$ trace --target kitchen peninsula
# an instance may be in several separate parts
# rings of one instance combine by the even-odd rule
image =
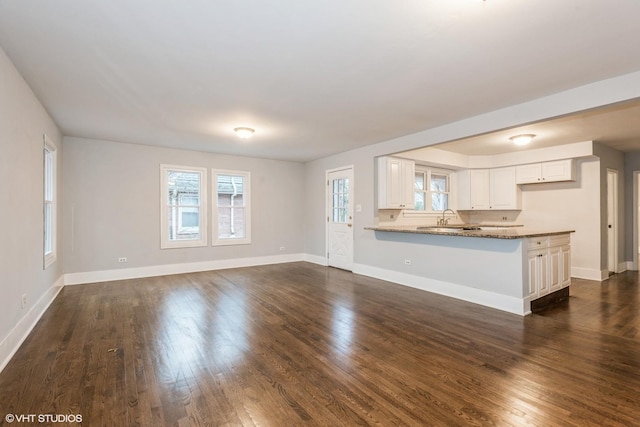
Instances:
[[[521,315],[530,314],[532,305],[555,298],[567,298],[570,282],[570,234],[574,230],[537,230],[529,227],[462,224],[441,226],[378,226],[365,228],[375,232],[375,239],[388,248],[393,260],[404,262],[406,272],[394,278],[395,282]]]

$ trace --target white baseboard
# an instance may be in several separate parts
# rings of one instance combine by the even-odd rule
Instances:
[[[634,268],[634,262],[632,261],[626,261],[625,263],[626,267],[625,271],[628,270],[633,271],[637,270]]]
[[[65,274],[64,281],[65,285],[73,285],[148,277],[224,269],[302,261],[305,261],[305,254],[292,254],[220,260],[175,264],[160,265],[143,267],[97,271],[72,273]]]
[[[618,266],[617,273],[622,273],[626,271],[627,271],[627,262],[620,262]]]
[[[316,264],[323,266],[327,266],[328,264],[326,257],[319,256],[310,254],[304,254],[304,261]]]
[[[576,267],[571,267],[571,277],[589,280],[601,281],[605,280],[609,277],[607,269],[601,270],[591,269]]]
[[[452,283],[440,281],[428,278],[370,266],[361,264],[354,264],[354,273],[363,275],[434,293],[474,303],[523,316],[530,313],[530,303],[527,299],[508,296]]]
[[[0,344],[0,372],[3,370],[17,351],[49,306],[54,300],[64,285],[64,276],[60,276],[56,281],[31,307],[4,339]]]

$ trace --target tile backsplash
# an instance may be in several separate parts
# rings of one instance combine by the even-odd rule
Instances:
[[[524,225],[517,222],[521,211],[456,211],[457,217],[453,219],[448,212],[449,223],[454,224],[464,223],[483,224],[515,224]],[[405,211],[401,210],[378,210],[377,225],[397,226],[424,225],[436,225],[439,218],[441,218],[441,214],[436,213],[423,216],[419,216],[405,215]]]

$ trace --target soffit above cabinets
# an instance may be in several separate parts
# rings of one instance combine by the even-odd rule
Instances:
[[[551,161],[562,159],[581,158],[594,156],[594,146],[593,141],[584,141],[576,143],[553,146],[522,151],[516,151],[493,155],[469,155],[458,153],[454,153],[441,149],[441,145],[400,153],[397,155],[405,158],[412,159],[419,163],[451,169],[474,169],[495,168]]]
[[[462,139],[426,147],[427,150],[434,148],[448,153],[451,158],[468,156],[482,162],[482,156],[493,157],[502,155],[506,157],[512,154],[516,158],[530,156],[550,147],[556,147],[557,153],[571,152],[571,145],[584,141],[589,141],[605,145],[619,151],[628,152],[640,150],[640,100],[633,100],[540,122]],[[517,146],[510,141],[510,137],[522,134],[534,134],[535,138],[528,146]],[[411,151],[412,155],[420,155],[421,149]],[[532,160],[526,163],[531,163],[539,160]],[[492,167],[490,165],[476,167]],[[566,157],[580,157],[571,155]]]

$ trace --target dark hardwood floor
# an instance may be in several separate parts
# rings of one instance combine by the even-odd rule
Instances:
[[[388,425],[433,426],[482,425],[596,426],[640,424],[640,297],[638,272],[626,272],[601,283],[574,279],[569,301],[536,314],[522,317],[306,262],[65,287],[0,376],[0,417],[10,414],[81,414],[84,426],[293,425]]]

